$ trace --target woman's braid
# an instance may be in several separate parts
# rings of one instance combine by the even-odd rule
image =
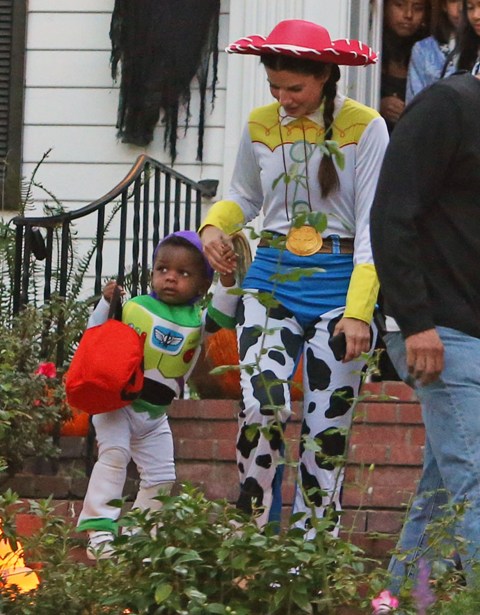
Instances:
[[[325,129],[324,141],[332,139],[333,133],[333,122],[334,104],[337,91],[337,82],[340,76],[340,73],[337,66],[332,66],[331,73],[324,86],[324,108],[323,117]],[[322,197],[326,197],[333,191],[338,190],[340,183],[338,175],[332,156],[323,154],[318,172],[318,176]]]

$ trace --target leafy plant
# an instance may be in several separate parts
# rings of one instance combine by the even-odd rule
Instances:
[[[75,615],[106,613],[162,614],[167,615],[249,615],[253,613],[288,615],[338,613],[341,606],[366,606],[368,600],[358,592],[359,583],[369,587],[373,575],[378,576],[378,572],[367,572],[369,561],[360,549],[323,531],[314,541],[305,541],[301,530],[291,529],[279,534],[270,525],[261,532],[255,524],[243,518],[224,501],[209,501],[199,491],[185,484],[179,496],[158,496],[163,503],[162,511],[151,513],[131,511],[122,522],[130,531],[115,539],[116,555],[112,560],[99,560],[94,568],[74,561],[73,550],[79,543],[77,536],[64,522],[54,515],[49,502],[39,503],[33,511],[42,521],[41,530],[32,538],[24,541],[28,561],[41,563],[41,582],[38,589],[28,594],[0,587],[0,611],[6,615],[47,615],[60,612]],[[10,540],[16,537],[11,517],[12,499],[7,506],[4,497],[0,504],[0,516],[5,517]]]

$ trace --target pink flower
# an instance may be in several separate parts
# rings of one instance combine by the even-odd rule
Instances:
[[[385,590],[380,593],[378,597],[374,599],[372,599],[371,604],[374,609],[380,609],[380,607],[390,607],[391,609],[395,609],[399,607],[399,602],[397,598],[391,595],[388,590]]]
[[[54,363],[52,362],[45,362],[40,364],[34,374],[43,375],[48,378],[52,378],[56,377],[57,373],[56,367]]]

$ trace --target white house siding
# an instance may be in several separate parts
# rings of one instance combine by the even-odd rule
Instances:
[[[23,175],[28,177],[45,152],[52,149],[47,161],[40,168],[38,178],[67,208],[76,208],[97,198],[108,191],[124,177],[139,154],[145,153],[169,165],[169,155],[163,150],[163,134],[160,125],[155,131],[154,139],[149,146],[142,148],[122,143],[117,139],[115,126],[118,100],[118,84],[114,83],[110,74],[110,46],[109,31],[113,0],[30,0],[28,10],[25,109],[23,149]],[[178,156],[174,169],[193,179],[218,178],[221,174],[224,125],[226,58],[222,52],[219,64],[219,80],[215,105],[207,118],[203,164],[196,162],[198,102],[197,92],[193,91],[190,126],[186,137],[178,140]],[[228,28],[228,13],[222,9],[220,46],[225,47]],[[37,192],[38,199],[45,196]]]

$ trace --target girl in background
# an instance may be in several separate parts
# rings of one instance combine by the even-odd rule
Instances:
[[[432,4],[431,36],[417,42],[413,47],[408,69],[406,99],[406,104],[420,91],[438,79],[447,76],[456,70],[456,64],[457,54],[455,50],[457,38],[456,34],[460,22],[461,0],[434,0]]]
[[[458,61],[457,66],[459,70],[467,70],[472,71],[476,76],[480,71],[480,56],[479,52],[480,46],[480,0],[462,0],[462,12],[460,22],[458,38]]]
[[[429,5],[426,0],[385,0],[384,7],[384,18],[383,39],[380,113],[385,119],[390,133],[392,131],[405,106],[408,65],[413,45],[428,34],[427,25],[429,17]]]

